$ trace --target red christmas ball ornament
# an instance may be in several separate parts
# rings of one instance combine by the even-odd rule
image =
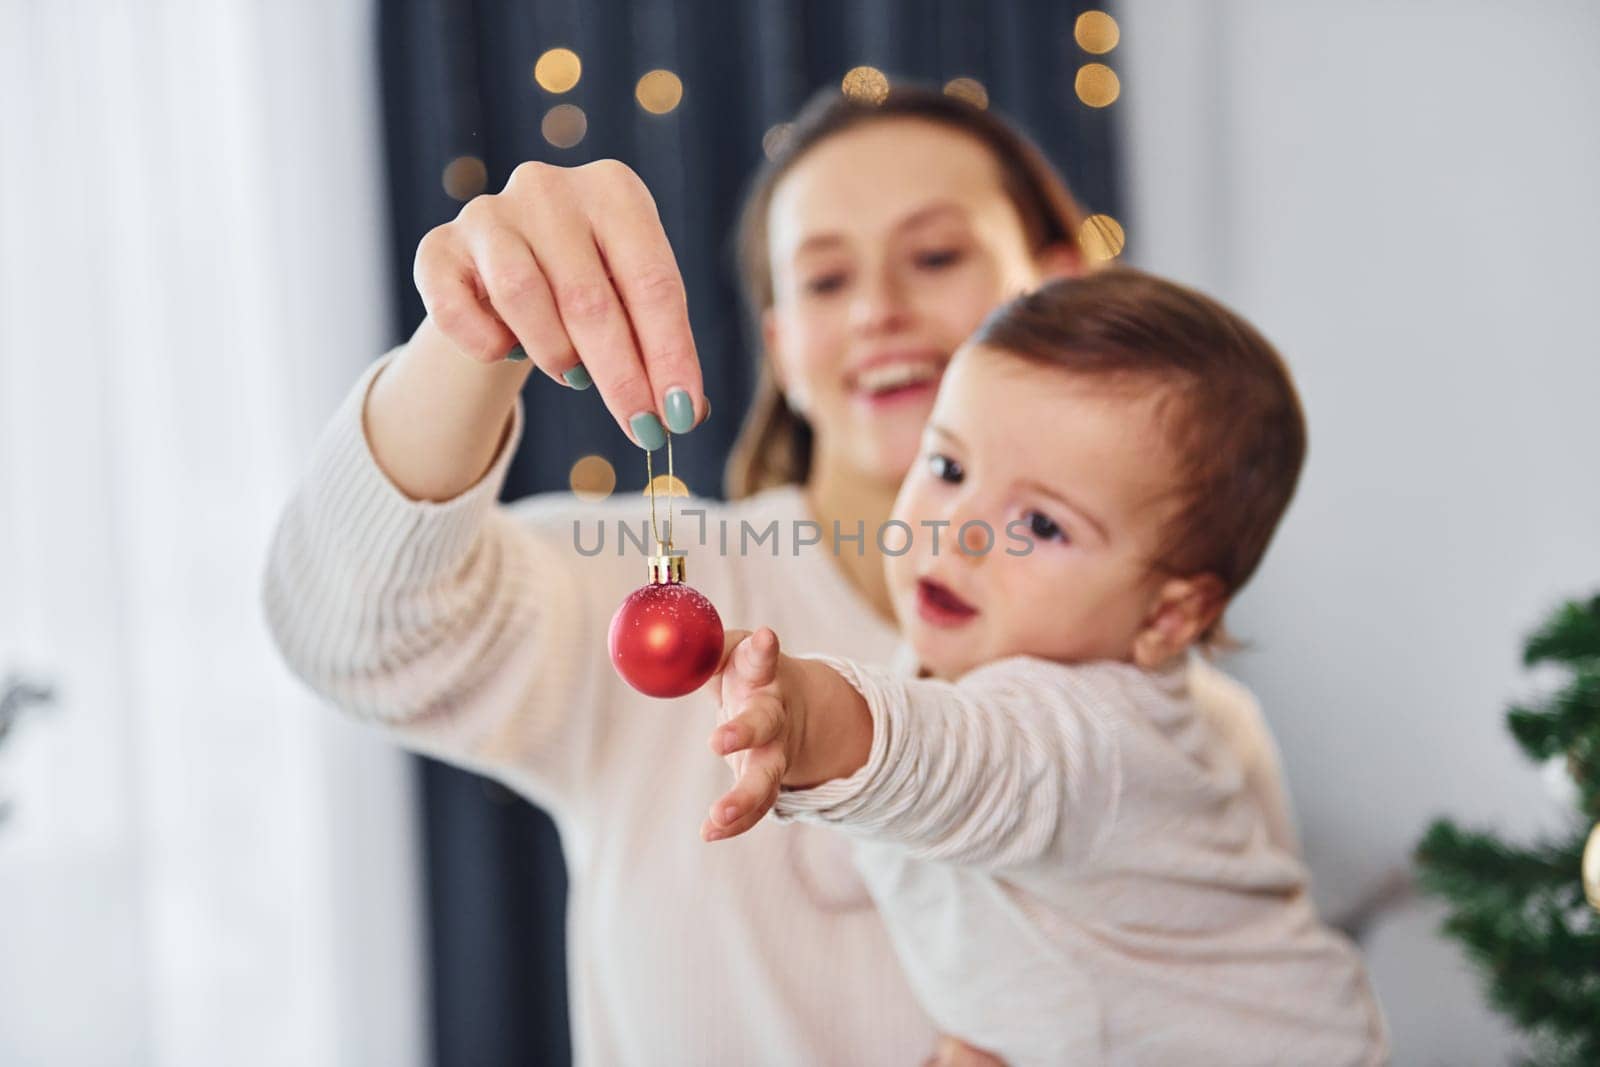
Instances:
[[[684,555],[666,554],[650,557],[650,582],[629,595],[614,615],[610,625],[608,642],[611,659],[619,675],[638,691],[656,698],[675,698],[697,690],[712,676],[722,657],[725,629],[712,601],[684,582]]]

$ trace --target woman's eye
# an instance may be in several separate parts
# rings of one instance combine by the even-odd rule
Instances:
[[[846,279],[843,273],[835,273],[820,276],[806,281],[805,288],[809,293],[823,295],[834,292],[842,288]]]
[[[916,260],[919,267],[937,270],[954,264],[961,259],[963,252],[959,249],[946,249],[926,252],[918,255]]]
[[[1036,537],[1045,540],[1059,540],[1065,543],[1068,539],[1065,532],[1053,520],[1039,512],[1031,512],[1029,516],[1029,525],[1031,533]]]
[[[947,456],[940,454],[935,454],[930,457],[930,468],[935,477],[948,482],[959,483],[964,475],[959,463]]]

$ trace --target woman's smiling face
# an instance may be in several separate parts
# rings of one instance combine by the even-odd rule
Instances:
[[[1150,567],[1172,504],[1176,465],[1157,413],[1162,390],[1131,390],[1039,365],[1005,352],[974,345],[961,348],[946,374],[917,457],[899,493],[893,516],[911,528],[910,550],[886,559],[891,598],[903,633],[934,676],[952,680],[976,666],[1012,655],[1032,655],[1061,662],[1131,658],[1135,638],[1147,621],[1162,580]],[[904,539],[903,531],[890,530],[884,542],[892,553]]]
[[[816,435],[817,461],[881,482],[898,482],[911,462],[949,357],[995,306],[1040,282],[1041,266],[1031,252],[1019,214],[1003,187],[999,165],[987,147],[971,136],[920,118],[892,118],[869,122],[829,137],[805,153],[776,185],[767,215],[774,304],[764,317],[763,330],[778,378],[793,408],[807,417]]]

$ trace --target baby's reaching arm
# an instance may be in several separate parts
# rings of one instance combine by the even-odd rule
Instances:
[[[742,833],[774,807],[778,818],[807,817],[871,839],[901,843],[922,858],[993,868],[1080,859],[1091,851],[1112,823],[1119,775],[1118,745],[1112,723],[1094,708],[1105,703],[1085,673],[1029,657],[1012,657],[974,670],[957,682],[899,678],[892,672],[822,655],[800,659],[780,654],[775,635],[764,629],[747,638],[742,632],[729,634],[729,653],[712,686],[726,721],[711,735],[712,750],[732,758],[739,781],[715,804],[701,834],[709,841]]]

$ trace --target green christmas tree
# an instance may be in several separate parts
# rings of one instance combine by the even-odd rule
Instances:
[[[1570,671],[1569,684],[1538,706],[1512,706],[1507,715],[1508,728],[1524,752],[1535,761],[1563,758],[1576,787],[1579,809],[1571,832],[1524,847],[1504,841],[1492,833],[1462,829],[1446,819],[1434,822],[1417,848],[1421,887],[1449,902],[1444,931],[1461,942],[1485,975],[1490,1002],[1532,1037],[1539,1064],[1600,1064],[1600,901],[1600,888],[1594,884],[1600,859],[1600,623],[1600,595],[1589,601],[1564,604],[1525,644],[1524,664],[1556,663]]]

